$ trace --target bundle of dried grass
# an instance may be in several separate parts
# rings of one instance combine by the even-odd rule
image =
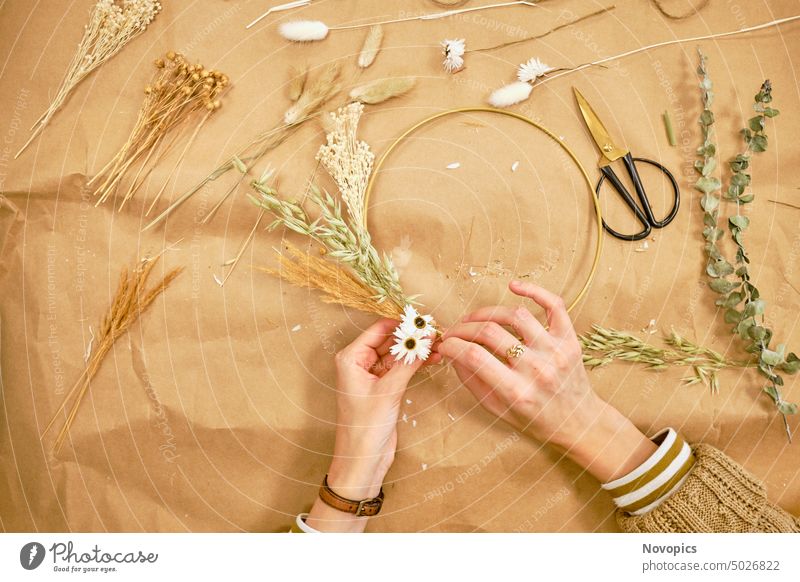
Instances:
[[[142,230],[145,231],[158,225],[187,200],[207,184],[219,178],[232,170],[236,170],[240,173],[239,178],[208,213],[202,222],[210,220],[225,201],[241,184],[247,176],[251,168],[265,155],[280,145],[300,126],[317,115],[328,101],[341,90],[340,67],[335,63],[325,68],[318,78],[312,82],[304,81],[302,91],[293,105],[286,111],[283,120],[270,129],[258,135],[236,154],[222,164],[190,190],[180,196]]]
[[[114,56],[129,42],[143,32],[161,10],[161,4],[155,0],[99,0],[92,9],[88,23],[85,27],[84,35],[60,86],[48,108],[31,128],[33,132],[30,138],[14,157],[19,157],[22,153],[45,128],[55,114],[63,105],[76,86],[92,72]]]
[[[91,355],[86,368],[69,392],[42,434],[42,439],[46,435],[64,410],[70,406],[65,421],[54,442],[54,452],[60,450],[73,423],[81,403],[88,390],[90,384],[97,373],[105,357],[112,348],[116,340],[129,330],[139,317],[174,280],[182,272],[183,268],[175,268],[150,289],[146,289],[148,279],[159,257],[142,259],[129,274],[127,268],[123,268],[117,291],[110,309],[104,318],[95,341],[96,349]]]
[[[378,104],[393,98],[401,96],[411,90],[416,85],[416,79],[413,77],[396,77],[376,80],[353,88],[349,94],[351,99],[367,104]]]
[[[403,309],[391,301],[378,303],[375,299],[374,291],[353,274],[351,270],[342,267],[339,263],[314,256],[290,244],[286,246],[288,255],[277,253],[280,265],[278,270],[260,267],[257,269],[278,277],[296,286],[314,289],[321,292],[323,302],[337,304],[380,316],[399,320],[403,314]]]
[[[121,202],[120,209],[132,197],[143,181],[140,176],[149,172],[148,164],[154,155],[156,159],[167,152],[177,141],[192,119],[197,118],[192,140],[210,115],[221,107],[220,97],[230,83],[228,77],[219,71],[206,69],[202,64],[192,65],[182,54],[169,51],[164,59],[157,59],[154,63],[157,69],[152,81],[145,89],[145,99],[140,111],[136,124],[127,141],[110,162],[87,183],[91,185],[106,177],[93,193],[99,197],[97,205],[103,203],[115,192],[124,177],[137,161],[142,160],[139,168]],[[165,137],[172,133],[172,140],[166,144]]]
[[[380,24],[370,27],[357,60],[358,66],[363,69],[369,67],[374,61],[380,49],[383,38],[383,30]]]

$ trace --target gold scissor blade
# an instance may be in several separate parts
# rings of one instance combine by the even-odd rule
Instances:
[[[618,147],[613,141],[609,133],[592,108],[577,88],[573,87],[573,89],[577,102],[585,122],[591,134],[601,153],[601,160],[600,167],[604,166],[622,157],[628,153],[627,149]]]

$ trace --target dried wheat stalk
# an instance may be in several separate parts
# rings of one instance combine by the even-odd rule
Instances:
[[[259,267],[257,269],[279,277],[296,286],[306,287],[320,291],[324,302],[338,304],[365,312],[394,319],[400,319],[403,314],[402,308],[391,301],[376,302],[374,291],[350,271],[336,262],[313,256],[289,244],[287,246],[288,256],[277,252],[281,268],[277,270]]]
[[[48,433],[61,413],[69,406],[65,421],[54,442],[54,452],[60,450],[73,423],[81,403],[88,390],[90,383],[97,373],[105,357],[112,348],[116,340],[129,330],[139,317],[173,281],[182,272],[183,268],[173,269],[159,282],[149,289],[146,289],[148,278],[159,257],[142,259],[129,274],[128,268],[123,268],[117,291],[110,309],[104,318],[95,341],[95,349],[85,369],[74,386],[69,392],[42,434],[42,439]]]

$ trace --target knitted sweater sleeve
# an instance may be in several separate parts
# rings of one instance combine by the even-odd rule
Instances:
[[[723,453],[712,446],[701,444],[692,447],[696,461],[690,473],[679,489],[654,509],[642,515],[631,515],[621,510],[617,511],[617,521],[623,531],[638,533],[666,533],[761,532],[800,532],[800,520],[768,501],[764,485],[737,463]]]

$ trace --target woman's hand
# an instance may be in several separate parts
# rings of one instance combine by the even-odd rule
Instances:
[[[594,393],[583,365],[581,348],[562,299],[536,285],[512,280],[510,288],[515,294],[532,299],[546,310],[549,329],[544,328],[524,306],[512,307],[495,306],[478,309],[445,333],[437,351],[451,361],[460,379],[488,411],[538,440],[551,443],[565,450],[570,458],[585,468],[602,482],[608,482],[631,471],[649,457],[656,448],[633,424]],[[518,344],[524,345],[524,352],[519,357],[509,357],[508,350]]]
[[[397,443],[397,424],[403,395],[412,376],[424,363],[418,360],[408,366],[395,360],[388,350],[394,342],[392,334],[399,322],[383,318],[371,326],[354,341],[336,355],[337,379],[337,425],[334,455],[328,475],[328,486],[340,496],[354,500],[361,500],[377,496],[387,472],[393,461]],[[317,499],[306,521],[312,527],[321,531],[363,531],[368,518],[360,517],[333,509]],[[441,356],[434,351],[425,363],[435,364],[441,360]]]

